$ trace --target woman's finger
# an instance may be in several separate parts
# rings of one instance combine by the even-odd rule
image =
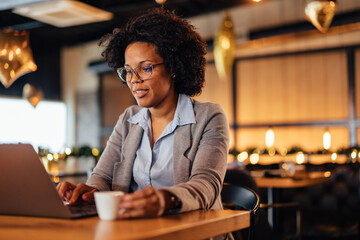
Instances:
[[[120,214],[121,218],[153,217],[162,215],[164,211],[165,207],[165,203],[161,193],[157,190],[152,187],[149,187],[133,194],[128,194],[127,198],[122,201],[120,205],[120,209],[122,209],[123,214]]]
[[[121,202],[121,206],[125,208],[137,208],[145,206],[148,202],[148,201],[153,199],[153,196],[156,196],[155,192],[153,187],[147,187],[142,190],[140,190],[134,193],[128,194],[127,194],[123,197]]]
[[[75,187],[76,186],[68,182],[63,182],[61,183],[57,186],[57,190],[60,197],[63,198],[65,197],[66,198],[70,191],[70,195],[71,193],[71,192]]]
[[[94,197],[94,192],[98,190],[94,189],[92,191],[85,193],[82,195],[82,199],[87,202],[89,203],[93,203],[95,202]]]
[[[144,209],[139,209],[125,210],[121,210],[120,208],[119,214],[119,218],[121,219],[134,218],[138,218],[146,216],[145,211]]]
[[[73,191],[71,198],[69,201],[69,204],[73,204],[77,202],[78,202],[79,199],[83,199],[82,198],[79,197],[81,196],[85,193],[91,192],[95,190],[95,188],[89,186],[84,184],[78,184]]]
[[[126,194],[123,199],[123,201],[133,201],[137,199],[142,199],[150,196],[154,194],[154,190],[153,187],[147,187],[143,189],[136,192],[130,194]]]
[[[129,199],[129,198],[126,200],[121,202],[120,204],[120,208],[130,209],[143,208],[151,206],[157,203],[157,196],[154,194],[150,195],[143,198],[133,198]]]

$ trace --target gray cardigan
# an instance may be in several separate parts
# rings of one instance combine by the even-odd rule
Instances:
[[[201,103],[193,100],[194,111],[196,123],[179,127],[175,130],[173,152],[174,180],[174,187],[163,188],[175,195],[181,200],[182,204],[180,212],[184,212],[199,209],[222,209],[220,194],[226,169],[229,143],[229,128],[227,117],[223,110],[219,105],[211,103]],[[142,108],[138,106],[131,106],[121,115],[108,141],[105,149],[87,184],[96,188],[101,191],[108,190],[118,190],[128,192],[132,176],[133,163],[137,149],[142,138],[143,130],[140,126],[129,123],[126,121]]]

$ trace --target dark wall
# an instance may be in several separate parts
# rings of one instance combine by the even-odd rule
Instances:
[[[45,39],[33,38],[30,33],[30,42],[33,55],[35,62],[38,67],[35,72],[28,73],[18,78],[9,88],[5,88],[1,83],[0,86],[0,95],[11,96],[17,96],[22,97],[22,92],[23,86],[27,83],[29,83],[42,88],[44,95],[44,99],[55,100],[60,100],[61,96],[60,71],[60,44],[56,43],[56,42]]]

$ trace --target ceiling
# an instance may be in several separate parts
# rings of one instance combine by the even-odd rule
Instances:
[[[5,29],[11,28],[15,30],[29,30],[32,42],[36,41],[40,38],[42,41],[55,42],[63,46],[68,46],[90,41],[97,40],[105,34],[111,32],[114,27],[122,25],[129,17],[139,11],[158,6],[155,0],[80,0],[83,2],[106,11],[112,12],[114,15],[113,20],[70,27],[60,28],[53,26],[25,17],[16,14],[12,12],[12,8],[22,6],[34,2],[42,2],[51,0],[2,0],[0,4],[0,28]],[[250,4],[252,0],[166,0],[165,7],[175,11],[178,15],[186,18],[221,10],[228,8],[245,4]]]

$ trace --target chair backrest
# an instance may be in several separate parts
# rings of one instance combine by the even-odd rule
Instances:
[[[260,206],[260,201],[259,197],[257,193],[251,189],[243,186],[231,184],[224,183],[223,188],[221,194],[223,204],[224,203],[228,203],[236,205],[236,209],[240,209],[249,210],[253,216],[259,208]]]
[[[244,186],[253,190],[259,195],[259,190],[254,179],[247,170],[243,169],[227,169],[224,180],[224,183],[228,183],[230,184]]]

